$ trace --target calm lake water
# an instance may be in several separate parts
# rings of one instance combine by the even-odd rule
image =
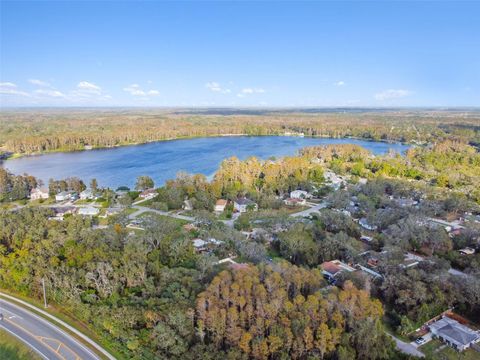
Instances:
[[[266,159],[272,156],[278,157],[296,154],[297,150],[307,146],[348,143],[360,145],[376,154],[385,154],[390,148],[400,153],[405,151],[409,146],[396,143],[373,142],[350,139],[308,138],[276,136],[258,137],[240,137],[231,137],[200,138],[168,141],[106,149],[67,153],[56,153],[26,157],[5,161],[2,165],[15,174],[22,174],[27,173],[41,179],[47,184],[50,178],[59,179],[75,176],[84,180],[87,185],[91,178],[97,178],[100,185],[115,188],[122,185],[133,186],[137,177],[141,175],[150,175],[155,181],[156,185],[161,185],[167,180],[175,177],[177,172],[200,173],[210,176],[217,170],[222,160],[229,157],[235,156],[241,159],[245,159],[251,156]]]

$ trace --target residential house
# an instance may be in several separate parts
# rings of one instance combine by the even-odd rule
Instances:
[[[83,207],[79,208],[78,213],[79,215],[88,216],[95,216],[99,214],[100,210],[101,209],[91,206],[87,206],[89,207]]]
[[[202,252],[206,250],[206,245],[207,247],[208,242],[198,238],[194,239],[193,238],[192,242],[196,252]]]
[[[187,211],[189,211],[193,210],[193,205],[191,201],[192,200],[186,199],[185,199],[183,203],[182,208]]]
[[[116,207],[118,208],[107,208],[105,212],[105,217],[116,215],[123,211],[123,210],[124,209]]]
[[[86,189],[80,193],[80,199],[83,200],[92,200],[96,198],[96,197],[93,191],[89,189]]]
[[[223,199],[219,199],[218,201],[217,199],[214,209],[215,212],[223,212],[225,209],[228,202],[227,200]]]
[[[145,190],[139,194],[139,196],[141,199],[148,200],[153,198],[157,196],[158,194],[158,193],[155,189],[151,188],[153,189],[149,189]]]
[[[326,279],[330,282],[334,283],[335,281],[335,277],[339,274],[344,271],[350,272],[354,272],[356,270],[355,269],[347,264],[344,263],[339,260],[331,260],[333,261],[328,261],[323,263],[320,265],[322,269],[322,273]]]
[[[234,209],[238,212],[243,213],[250,209],[254,211],[258,211],[258,205],[253,201],[249,199],[245,198],[239,198],[234,201]]]
[[[295,199],[306,199],[311,197],[311,196],[307,191],[301,190],[295,190],[290,193],[290,198]]]
[[[373,238],[369,236],[363,235],[360,238],[360,240],[364,242],[365,243],[370,244],[373,240]]]
[[[480,341],[480,331],[475,331],[453,319],[446,316],[441,319],[429,325],[429,328],[434,338],[437,338],[448,345],[459,351],[464,351],[472,345]]]
[[[30,198],[33,202],[33,200],[48,199],[49,197],[49,192],[47,188],[41,187],[43,188],[36,188],[32,189],[30,194]]]
[[[369,224],[366,218],[361,218],[359,221],[359,225],[368,230],[373,231],[377,230],[377,227],[378,226]]]
[[[55,195],[55,200],[58,202],[66,201],[67,200],[71,200],[72,198],[72,194],[71,192],[63,191]]]
[[[465,247],[465,248],[459,250],[460,254],[465,255],[471,255],[475,254],[475,249],[469,247]]]
[[[64,216],[68,214],[73,214],[76,210],[77,209],[73,206],[58,206],[60,207],[55,207],[49,208],[55,213],[55,217],[48,218],[51,220],[63,220]]]
[[[412,267],[417,266],[420,262],[425,260],[425,257],[422,256],[414,253],[412,252],[408,252],[404,254],[404,260],[402,264],[400,266],[403,268],[408,268]]]

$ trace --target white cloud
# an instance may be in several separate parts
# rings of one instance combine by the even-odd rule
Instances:
[[[334,85],[340,87],[345,85],[345,82],[343,81],[338,81],[334,83]]]
[[[51,87],[51,84],[47,82],[37,79],[29,79],[28,81],[32,84],[37,86],[44,87]]]
[[[267,92],[262,88],[245,88],[241,90],[241,93],[246,94],[263,93]]]
[[[410,95],[411,95],[411,91],[407,90],[399,89],[389,89],[382,92],[375,94],[374,97],[377,100],[381,101],[404,98]]]
[[[39,89],[34,91],[34,93],[42,96],[46,96],[56,98],[65,98],[65,95],[61,92],[57,90],[49,90]]]
[[[147,94],[142,90],[141,90],[139,85],[137,84],[132,84],[124,88],[123,89],[123,90],[130,93],[131,95],[136,96],[144,96]]]
[[[101,90],[102,89],[98,86],[90,82],[84,81],[82,81],[78,83],[77,88],[80,90],[95,92],[100,92]]]
[[[231,90],[227,88],[222,88],[219,83],[215,82],[207,82],[205,85],[206,88],[213,92],[217,92],[227,94],[227,93],[231,93]]]
[[[156,96],[161,95],[159,91],[154,89],[146,91],[141,88],[140,85],[136,84],[132,84],[122,89],[124,90],[123,91],[130,93],[130,95],[135,96],[139,96],[143,97],[150,96]]]
[[[31,96],[29,94],[23,91],[15,90],[17,89],[7,88],[0,88],[0,94],[9,95],[27,96]]]
[[[13,83],[9,82],[4,82],[0,83],[0,94],[7,95],[26,96],[30,96],[28,93],[23,91],[17,90],[17,85]]]
[[[17,86],[16,84],[9,82],[1,82],[0,84],[0,88],[16,88]]]

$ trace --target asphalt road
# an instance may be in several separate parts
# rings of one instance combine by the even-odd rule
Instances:
[[[0,311],[3,315],[3,320],[0,320],[0,332],[5,331],[21,340],[40,355],[43,359],[53,360],[57,359],[62,360],[97,360],[101,359],[89,349],[73,337],[59,328],[33,313],[14,304],[0,297]]]

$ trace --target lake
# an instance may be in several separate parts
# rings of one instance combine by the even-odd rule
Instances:
[[[15,174],[22,174],[27,173],[41,179],[47,184],[50,178],[59,179],[75,176],[81,178],[87,185],[92,178],[96,178],[101,186],[107,186],[113,188],[123,185],[132,187],[137,177],[141,175],[149,175],[154,179],[157,186],[161,185],[167,180],[175,177],[177,172],[200,173],[210,176],[214,174],[223,159],[234,156],[244,160],[252,155],[262,159],[296,154],[297,150],[307,146],[350,143],[362,146],[377,155],[386,153],[390,148],[400,153],[404,152],[410,146],[397,143],[374,142],[351,139],[343,139],[273,136],[252,137],[244,136],[187,139],[155,142],[146,144],[68,153],[55,153],[25,157],[5,161],[2,165]]]

